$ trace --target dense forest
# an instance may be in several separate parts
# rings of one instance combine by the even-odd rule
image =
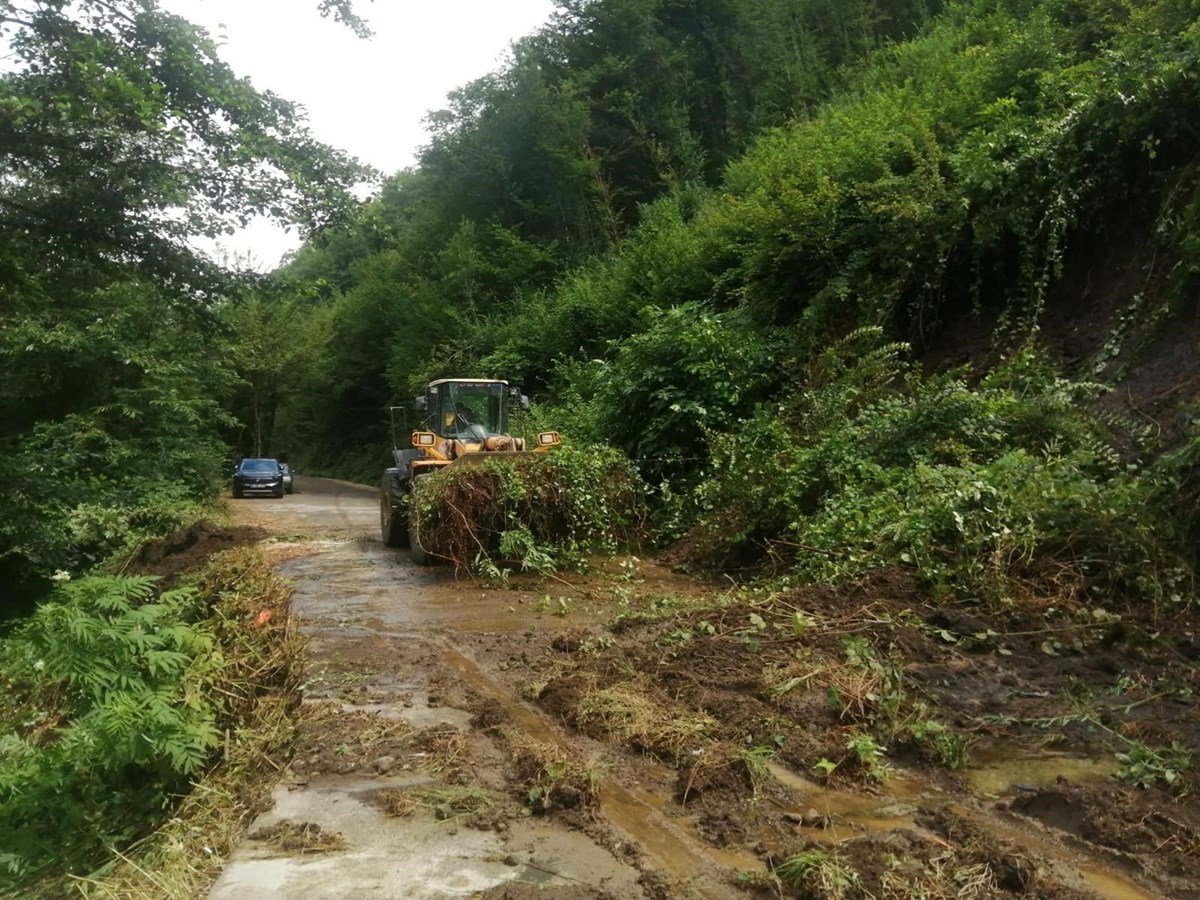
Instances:
[[[657,540],[686,535],[698,564],[833,580],[900,563],[940,590],[1003,595],[1010,589],[1133,593],[1157,601],[1188,593],[1194,505],[1194,349],[1176,325],[1195,313],[1196,10],[1192,3],[1072,0],[952,3],[608,1],[564,4],[550,25],[516,45],[507,67],[458,91],[430,118],[431,136],[416,168],[393,176],[353,223],[304,248],[278,274],[277,289],[237,313],[290,327],[268,367],[242,373],[273,446],[324,470],[374,481],[388,437],[386,407],[409,398],[429,376],[508,377],[539,399],[538,422],[560,428],[573,442],[611,444],[629,455],[655,492]],[[1178,366],[1110,392],[1148,356],[1178,358]]]
[[[903,570],[933,596],[1002,604],[1016,596],[1063,597],[1101,607],[1147,604],[1166,614],[1193,601],[1200,494],[1196,325],[1200,256],[1200,3],[1176,0],[563,0],[547,26],[516,43],[502,68],[455,91],[428,119],[429,138],[414,168],[389,175],[367,203],[351,197],[365,170],[312,138],[295,106],[236,77],[207,34],[146,0],[0,0],[0,33],[13,54],[0,83],[0,564],[6,614],[45,605],[8,660],[10,687],[77,678],[79,733],[43,754],[27,731],[1,732],[0,801],[50,771],[70,785],[30,801],[76,812],[64,793],[95,799],[65,854],[83,872],[138,827],[101,821],[129,798],[74,773],[74,754],[102,749],[114,768],[183,782],[220,743],[211,710],[164,712],[189,689],[168,680],[206,652],[204,640],[181,633],[152,648],[164,669],[103,710],[112,682],[90,683],[73,667],[96,647],[69,604],[105,619],[113,647],[136,631],[148,584],[78,579],[201,515],[239,454],[286,456],[305,470],[376,484],[391,445],[387,407],[405,404],[432,376],[505,377],[534,398],[531,427],[554,427],[577,449],[603,445],[624,455],[648,490],[647,544],[669,546],[692,569],[834,585],[886,568]],[[224,234],[259,213],[304,227],[309,242],[273,274],[258,276],[220,266],[193,249],[192,238]],[[48,834],[0,847],[0,872],[36,879]],[[159,698],[161,741],[147,748],[126,743],[139,690]],[[154,616],[196,618],[190,593],[156,603]],[[313,9],[368,32],[346,2]]]
[[[43,590],[56,571],[83,572],[141,535],[169,530],[214,489],[237,427],[227,405],[240,382],[234,363],[238,340],[221,311],[252,287],[246,277],[224,268],[194,250],[192,238],[221,235],[259,213],[316,230],[351,214],[350,188],[363,174],[352,159],[313,140],[290,101],[257,91],[222,63],[208,34],[151,3],[95,0],[73,5],[32,1],[0,3],[0,36],[13,52],[0,83],[0,152],[5,172],[0,191],[0,477],[0,582],[13,599]],[[348,12],[345,4],[326,4],[328,13]]]
[[[1191,522],[1189,388],[1172,392],[1170,422],[1099,396],[1188,305],[1194,286],[1194,8],[1185,2],[770,2],[566,2],[544,29],[518,42],[504,68],[457,91],[429,118],[430,138],[416,167],[389,177],[373,200],[356,207],[344,191],[361,174],[350,161],[312,142],[286,100],[256,93],[222,64],[204,34],[151,8],[128,20],[100,2],[73,19],[52,4],[6,5],[6,32],[26,65],[5,79],[4,417],[2,563],[9,590],[37,593],[56,571],[81,571],[141,534],[170,529],[215,482],[232,451],[276,453],[316,470],[375,481],[390,441],[387,412],[432,376],[464,373],[512,379],[538,400],[537,418],[579,443],[607,443],[629,454],[656,492],[662,540],[693,531],[709,559],[750,566],[778,553],[774,538],[836,544],[851,568],[887,561],[1025,558],[1044,548],[1113,561],[1106,575],[1182,547]],[[304,223],[319,235],[274,275],[257,279],[230,273],[188,249],[187,235],[216,233],[257,211]],[[1009,549],[968,525],[983,506],[955,511],[950,499],[964,478],[1009,510]],[[1112,535],[1111,516],[1149,530],[1141,511],[1158,496],[1152,542],[1090,549],[1063,531]],[[888,504],[927,513],[884,542],[871,522],[892,520]],[[833,522],[853,497],[859,525]]]

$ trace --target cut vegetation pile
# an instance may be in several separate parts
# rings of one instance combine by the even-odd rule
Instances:
[[[642,484],[627,460],[611,448],[583,447],[509,460],[489,460],[473,465],[458,466],[419,480],[414,493],[413,508],[420,541],[427,553],[461,567],[499,575],[502,565],[515,564],[524,570],[545,571],[583,563],[586,553],[612,549],[637,535],[642,517]]]

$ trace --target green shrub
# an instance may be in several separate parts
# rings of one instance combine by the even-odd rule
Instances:
[[[686,304],[672,309],[647,313],[645,330],[615,345],[615,356],[605,373],[597,400],[603,412],[602,424],[609,441],[648,463],[648,471],[661,471],[658,462],[699,457],[705,452],[705,432],[728,429],[754,406],[774,379],[774,350],[769,336],[753,328],[747,317],[732,313],[714,313],[697,304]]]
[[[0,641],[0,896],[59,898],[78,890],[70,876],[87,875],[104,894],[191,896],[204,891],[243,831],[246,806],[262,801],[262,788],[278,771],[277,757],[292,736],[291,719],[299,699],[301,638],[289,618],[291,592],[252,546],[220,554],[189,586],[163,591],[151,577],[92,577],[60,582],[53,594],[17,632]]]
[[[996,599],[1029,589],[1059,592],[1130,592],[1159,601],[1173,593],[1179,572],[1170,548],[1170,532],[1146,507],[1155,483],[1115,451],[1111,426],[1086,410],[1085,402],[1098,388],[1061,379],[1034,352],[1023,353],[972,385],[961,373],[922,377],[901,361],[893,346],[855,357],[845,347],[817,359],[790,403],[761,409],[740,433],[714,438],[714,463],[698,493],[708,511],[695,535],[694,552],[719,565],[765,557],[770,552],[787,559],[793,573],[804,580],[837,582],[886,566],[903,565],[940,591]]]

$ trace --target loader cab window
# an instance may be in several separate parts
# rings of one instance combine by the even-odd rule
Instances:
[[[453,438],[475,442],[492,435],[504,434],[507,428],[505,404],[505,386],[501,383],[479,383],[445,382],[434,387],[430,400],[430,408],[434,412],[432,426],[442,437]]]

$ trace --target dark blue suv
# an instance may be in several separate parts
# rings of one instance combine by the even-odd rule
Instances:
[[[240,498],[250,493],[268,493],[277,498],[282,498],[285,492],[284,475],[280,465],[275,459],[243,459],[237,467],[233,476],[232,490],[234,498]]]

